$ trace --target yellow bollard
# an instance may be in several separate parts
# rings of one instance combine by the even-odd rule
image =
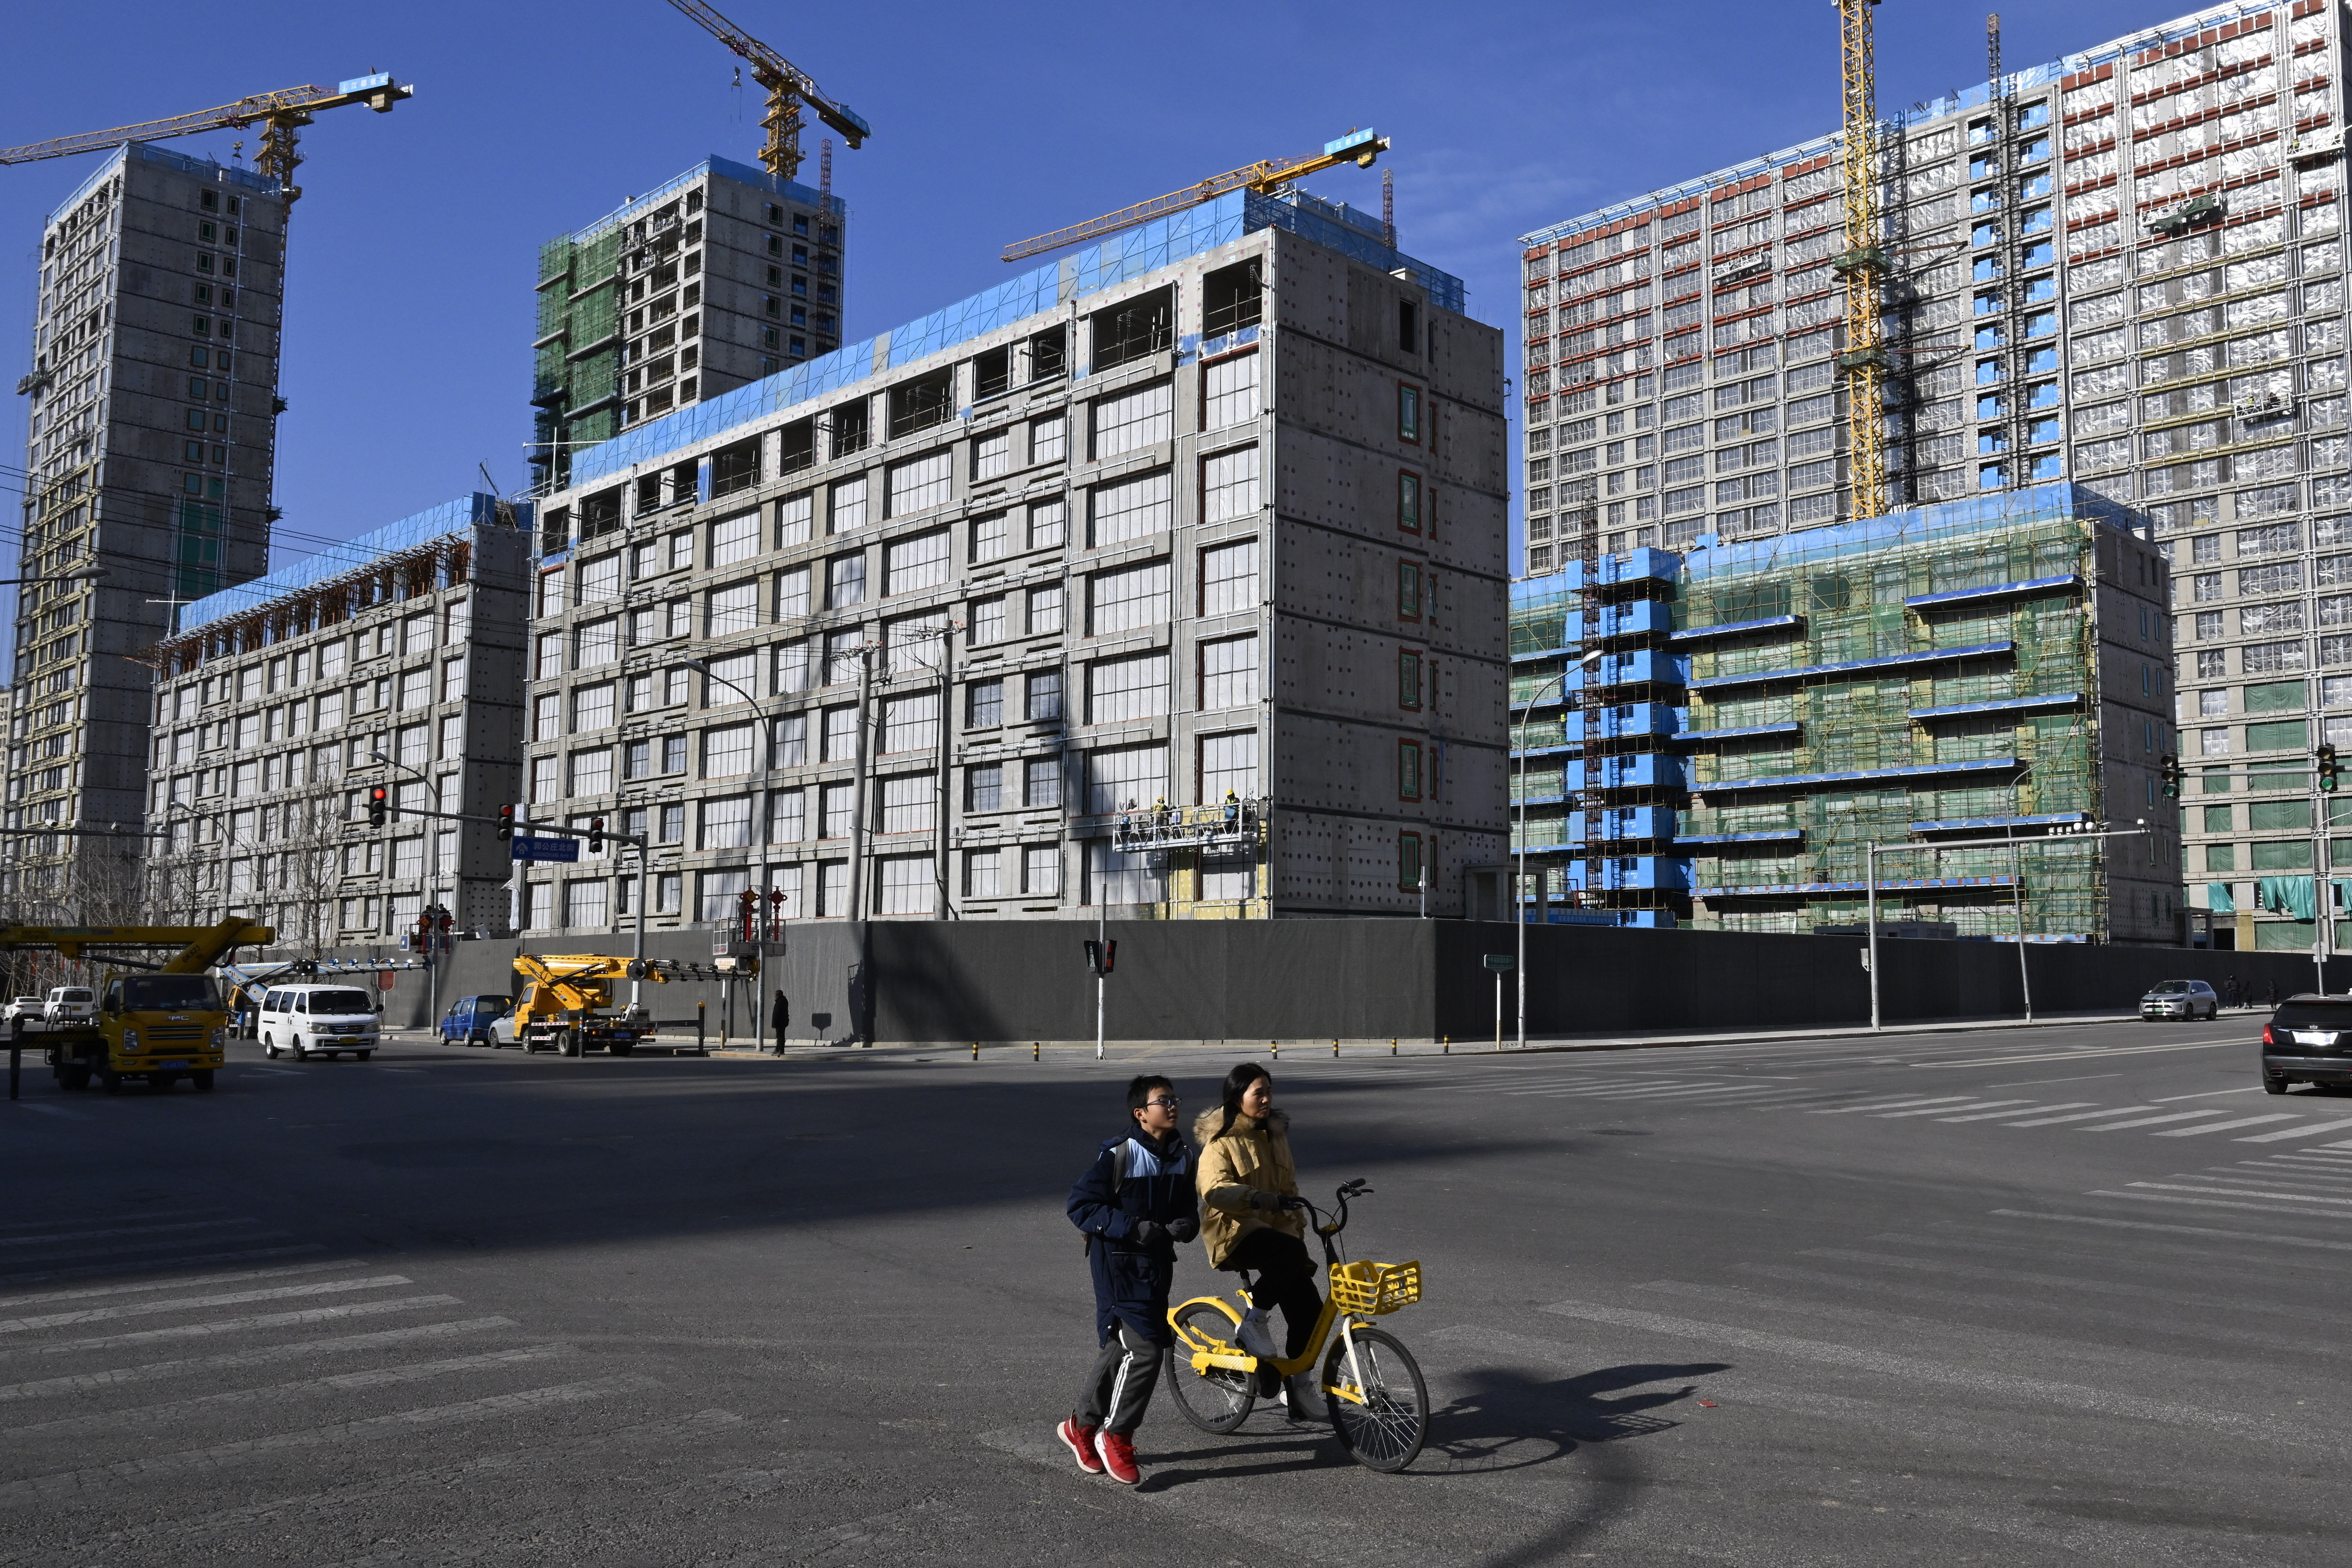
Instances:
[[[1444,1037],[1444,1040],[1442,1054],[1450,1056],[1450,1036]]]
[[[1391,1054],[1394,1058],[1398,1053],[1398,1042],[1395,1037],[1391,1038]]]
[[[971,1043],[971,1054],[973,1062],[977,1062],[980,1058],[980,1048],[977,1041]]]
[[[1040,1060],[1039,1048],[1039,1042],[1033,1041],[1033,1061]]]
[[[1332,1054],[1336,1060],[1339,1055],[1339,1047],[1338,1039],[1334,1038],[1332,1042]]]
[[[1273,1058],[1278,1061],[1279,1050],[1278,1041],[1270,1040],[1269,1045]]]

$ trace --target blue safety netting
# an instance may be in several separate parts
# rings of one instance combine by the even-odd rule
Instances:
[[[2128,508],[2070,481],[2060,481],[1958,500],[1914,508],[1837,524],[1792,531],[1786,534],[1727,543],[1705,543],[1682,554],[1683,570],[1695,581],[1720,574],[1737,575],[1836,559],[1852,552],[1875,550],[1903,539],[1940,540],[2056,518],[2096,519],[2130,531],[2144,526],[2145,519]]]
[[[184,633],[213,621],[252,609],[272,599],[363,568],[391,555],[494,520],[499,498],[479,491],[445,503],[384,527],[326,547],[314,554],[247,582],[180,606],[174,630]]]

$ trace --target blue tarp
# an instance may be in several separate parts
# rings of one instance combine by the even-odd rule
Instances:
[[[184,633],[209,622],[248,610],[285,594],[365,567],[386,556],[492,520],[499,498],[478,492],[440,505],[385,527],[324,548],[317,553],[260,577],[180,606],[174,630]],[[528,527],[528,507],[520,509],[522,523]]]

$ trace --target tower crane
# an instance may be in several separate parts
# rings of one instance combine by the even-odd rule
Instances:
[[[1846,284],[1847,347],[1837,362],[1849,385],[1850,468],[1854,517],[1880,516],[1885,503],[1885,447],[1882,387],[1893,362],[1882,341],[1881,292],[1889,260],[1880,243],[1872,11],[1879,0],[1837,0],[1841,26],[1843,93],[1843,180],[1845,249],[1832,264]]]
[[[769,134],[758,157],[770,174],[794,181],[803,160],[800,143],[803,101],[814,110],[821,121],[843,136],[850,148],[856,150],[872,132],[870,123],[844,105],[826,97],[805,73],[700,0],[669,0],[673,5],[751,65],[755,81],[768,91],[768,109],[761,122]]]
[[[1301,157],[1261,161],[1200,182],[1195,185],[1004,247],[1002,258],[1008,263],[1137,226],[1169,214],[1205,203],[1232,191],[1247,188],[1267,195],[1310,174],[1347,163],[1369,169],[1391,142],[1370,129],[1356,130],[1326,144],[1318,153]]]
[[[362,104],[379,113],[389,112],[398,101],[414,96],[415,87],[395,82],[390,73],[373,73],[341,83],[333,89],[310,84],[247,97],[224,106],[138,124],[63,137],[0,151],[0,165],[27,163],[104,150],[132,142],[152,142],[219,129],[244,129],[257,123],[263,127],[256,170],[278,182],[289,206],[302,194],[292,174],[302,161],[297,143],[298,130],[312,123],[317,110]]]

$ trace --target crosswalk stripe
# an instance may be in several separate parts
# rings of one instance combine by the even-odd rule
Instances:
[[[459,1298],[445,1295],[429,1295],[383,1301],[350,1304],[188,1324],[0,1351],[0,1361],[24,1356],[66,1354],[127,1344],[156,1342],[261,1329],[287,1327],[433,1307],[458,1305]]]
[[[1941,1097],[1907,1097],[1810,1111],[1809,1114],[1838,1114],[1892,1110],[1906,1106],[1955,1105],[1977,1098],[1969,1095]]]
[[[290,1343],[0,1385],[0,1403],[81,1393],[99,1388],[127,1385],[198,1374],[217,1370],[268,1364],[341,1353],[355,1353],[438,1338],[519,1326],[502,1315],[466,1320],[456,1320],[324,1339],[306,1339]]]
[[[2260,1243],[2307,1248],[2352,1252],[2352,1241],[2246,1232],[2241,1230],[2127,1220],[2105,1216],[2000,1209],[1988,1211],[1994,1215],[2011,1219],[2191,1236],[2237,1242]],[[2134,1194],[2101,1194],[2093,1195],[2129,1196]]]
[[[266,1300],[373,1289],[414,1283],[408,1277],[395,1274],[342,1280],[317,1281],[305,1284],[79,1310],[0,1321],[0,1333],[14,1333],[50,1328]]]
[[[2129,1184],[2136,1188],[2156,1191],[2206,1194],[2224,1196],[2292,1200],[2305,1203],[2352,1205],[2352,1196],[2295,1193],[2292,1191],[2263,1191],[2217,1185],[2137,1182]]]
[[[2031,1100],[1977,1100],[1956,1107],[1940,1105],[1927,1108],[1876,1113],[1876,1119],[1898,1119],[1923,1116],[1936,1116],[1943,1110],[1955,1109],[1973,1110],[1981,1110],[1995,1107],[2030,1106],[2035,1103]]]
[[[2352,1119],[2343,1119],[2271,1132],[2248,1136],[2234,1141],[2254,1142],[2271,1142],[2294,1138],[2311,1136],[2352,1127]]]
[[[152,1260],[147,1264],[101,1263],[0,1275],[0,1287],[121,1274],[137,1268],[165,1268],[199,1267],[325,1251],[325,1247],[317,1244],[300,1244],[265,1248],[245,1249]]]
[[[2186,1196],[2166,1194],[2120,1191],[2101,1189],[2093,1191],[2086,1195],[2201,1207],[2218,1207],[2227,1209],[2299,1215],[2308,1217],[2336,1217],[2308,1209],[2273,1203],[2256,1203],[2214,1198]]]
[[[46,1236],[0,1237],[0,1247],[10,1247],[44,1245],[49,1243],[79,1242],[124,1237],[253,1226],[260,1223],[250,1216],[91,1229],[72,1228],[54,1231]]]
[[[236,1237],[157,1237],[127,1242],[118,1241],[94,1246],[79,1246],[47,1250],[38,1254],[7,1256],[5,1261],[14,1265],[54,1265],[108,1259],[117,1270],[142,1267],[177,1267],[176,1252],[184,1255],[188,1248],[216,1246],[225,1241],[245,1244],[286,1238],[288,1231],[273,1230],[249,1230]]]
[[[145,1222],[205,1217],[220,1217],[220,1211],[216,1209],[152,1210],[135,1216]],[[60,1223],[55,1216],[38,1219],[0,1223],[0,1234],[33,1230],[56,1230]]]
[[[2189,1128],[2173,1129],[2151,1135],[2162,1137],[2189,1137],[2287,1120],[2295,1120],[2293,1114],[2281,1112],[2259,1115],[2236,1119]]]
[[[2048,1116],[2021,1121],[2005,1121],[2002,1125],[2014,1128],[2034,1127],[2094,1120],[2104,1117],[2126,1114],[2154,1110],[2152,1106],[2123,1106],[2059,1116]]]
[[[0,1309],[168,1289],[182,1289],[218,1283],[286,1276],[365,1266],[358,1260],[346,1259],[304,1263],[194,1277],[87,1287],[0,1300]]]
[[[2227,1115],[2227,1111],[2216,1110],[2200,1110],[2134,1119],[2115,1122],[2105,1122],[2091,1126],[2077,1126],[2072,1130],[2081,1132],[2099,1133],[2181,1121],[2200,1120]]]
[[[405,1429],[423,1429],[532,1409],[579,1403],[656,1386],[657,1381],[646,1375],[625,1374],[491,1396],[442,1406],[427,1407],[86,1468],[56,1472],[0,1484],[0,1506],[23,1504],[120,1482],[140,1484],[175,1475],[213,1471],[236,1461],[290,1450],[348,1443]]]
[[[2022,1113],[2014,1110],[2007,1110],[1968,1115],[1939,1118],[1938,1120],[1956,1123],[1991,1120],[2008,1120]],[[2038,1107],[2041,1111],[2058,1111],[2092,1106],[2095,1102],[2060,1102]]]

